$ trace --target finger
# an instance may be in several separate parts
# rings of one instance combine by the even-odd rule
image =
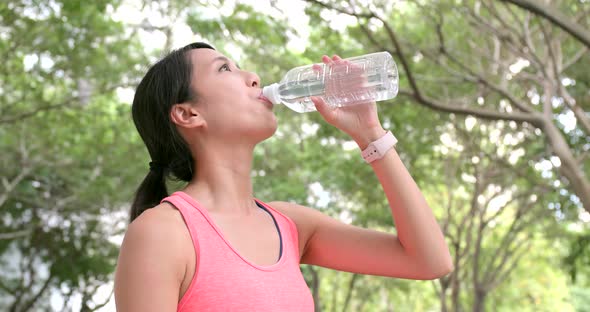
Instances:
[[[322,65],[318,64],[313,64],[312,66],[312,70],[316,71],[317,72],[321,72],[323,68]]]
[[[332,62],[332,60],[327,55],[323,55],[322,58],[322,62],[326,64],[328,64]]]
[[[330,114],[330,110],[328,104],[320,97],[312,96],[310,99],[314,104],[316,108],[316,109],[320,114],[324,116],[324,117],[329,115]]]

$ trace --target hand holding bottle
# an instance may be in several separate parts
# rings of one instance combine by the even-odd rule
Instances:
[[[374,100],[370,99],[355,98],[356,103],[361,105],[354,105],[338,107],[330,107],[322,97],[312,96],[311,99],[317,110],[328,123],[336,127],[351,136],[362,149],[366,141],[371,142],[375,136],[379,136],[385,133],[378,118],[377,110],[377,106]],[[325,86],[325,98],[329,101],[331,96],[336,96],[345,91],[352,96],[358,95],[360,97],[367,93],[367,79],[363,69],[335,55],[331,59],[324,54],[322,61],[332,71],[330,77],[337,77],[340,71],[346,74],[347,80],[337,79],[326,79]],[[320,73],[324,68],[316,64],[312,68]]]

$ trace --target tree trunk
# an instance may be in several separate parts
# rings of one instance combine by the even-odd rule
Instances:
[[[485,301],[487,294],[488,293],[480,289],[477,289],[475,292],[474,303],[472,312],[481,312],[485,311]]]
[[[555,155],[560,159],[561,163],[559,170],[568,180],[571,185],[571,187],[580,200],[585,210],[590,212],[590,183],[578,164],[562,134],[556,126],[551,121],[546,121],[543,129],[549,143]]]
[[[319,291],[320,284],[319,275],[316,270],[310,265],[308,265],[307,268],[308,269],[312,276],[311,286],[312,294],[314,301],[314,311],[319,312],[321,311],[321,309]]]
[[[441,304],[441,312],[448,312],[447,302],[446,297],[446,290],[445,288],[441,288],[440,298]]]
[[[356,281],[358,278],[359,274],[353,274],[350,281],[346,296],[345,301],[342,307],[342,311],[348,311],[348,306],[350,302],[355,285]]]

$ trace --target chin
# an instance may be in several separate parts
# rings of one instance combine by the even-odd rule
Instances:
[[[276,131],[278,127],[278,126],[275,119],[275,121],[272,125],[267,128],[266,134],[267,134],[265,138],[263,139],[267,139],[273,136]]]
[[[272,122],[266,123],[267,127],[260,127],[258,130],[257,136],[259,137],[260,141],[263,141],[273,136],[276,131],[278,127],[278,126],[277,122],[275,117]]]

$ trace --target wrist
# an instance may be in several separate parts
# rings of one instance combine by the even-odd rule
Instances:
[[[378,127],[369,128],[355,136],[353,139],[357,144],[361,150],[363,150],[367,148],[369,144],[375,141],[384,136],[387,132],[382,126],[378,126]]]
[[[388,130],[385,135],[374,141],[369,144],[367,148],[361,151],[361,155],[365,162],[370,163],[376,160],[383,158],[390,149],[394,147],[397,142],[397,138]]]

